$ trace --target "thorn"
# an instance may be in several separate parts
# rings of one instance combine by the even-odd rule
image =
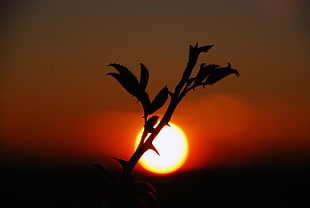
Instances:
[[[129,162],[118,158],[116,158],[114,157],[113,159],[117,160],[121,165],[124,170],[127,166],[129,164],[127,163]]]
[[[148,149],[150,149],[154,151],[158,154],[159,157],[160,155],[160,154],[153,144],[152,143]]]

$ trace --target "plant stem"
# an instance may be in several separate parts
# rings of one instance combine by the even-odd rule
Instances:
[[[175,110],[177,106],[180,101],[177,96],[176,94],[173,94],[169,105],[163,117],[160,122],[145,142],[142,142],[143,139],[144,141],[145,135],[142,135],[142,137],[139,145],[132,156],[128,162],[128,164],[123,170],[123,176],[127,176],[130,175],[134,167],[135,167],[139,160],[142,156],[147,150],[151,149],[153,141],[163,128],[167,125],[168,125],[173,113]]]
[[[189,78],[197,62],[199,55],[203,50],[199,49],[197,43],[195,47],[190,46],[188,62],[186,67],[180,80],[176,86],[174,93],[171,93],[171,99],[167,109],[163,117],[157,126],[148,138],[145,130],[140,141],[139,145],[131,157],[126,167],[123,167],[123,176],[125,177],[129,176],[139,160],[142,156],[147,150],[152,149],[153,145],[152,143],[164,126],[169,125],[169,122],[177,106],[182,99],[188,91],[188,86],[186,85]],[[145,124],[147,118],[145,116]],[[143,140],[147,137],[146,141]]]

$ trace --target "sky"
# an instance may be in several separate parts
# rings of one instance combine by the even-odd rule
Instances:
[[[133,151],[135,136],[143,125],[141,106],[114,79],[104,74],[114,70],[106,65],[113,63],[123,64],[138,75],[139,71],[139,63],[144,63],[150,71],[150,80],[148,91],[152,98],[166,83],[171,90],[178,81],[186,64],[189,45],[197,42],[201,45],[216,44],[209,52],[200,57],[199,62],[226,65],[229,61],[242,75],[238,78],[231,76],[212,86],[197,90],[187,95],[174,114],[172,121],[184,130],[189,140],[189,156],[183,168],[194,169],[206,167],[248,165],[263,163],[272,161],[276,163],[303,161],[310,158],[310,117],[309,18],[309,2],[305,0],[220,0],[216,1],[186,0],[153,1],[57,0],[25,1],[3,1],[1,23],[0,100],[0,128],[1,156],[6,160],[41,160],[52,161],[75,160],[110,161],[112,157],[129,158]]]

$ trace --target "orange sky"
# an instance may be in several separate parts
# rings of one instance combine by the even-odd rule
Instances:
[[[107,65],[115,62],[128,66],[133,72],[138,73],[139,63],[143,62],[150,71],[149,92],[152,96],[166,84],[172,89],[180,77],[186,63],[188,45],[197,42],[201,44],[216,44],[209,53],[201,56],[200,62],[223,64],[229,62],[242,73],[240,78],[230,77],[213,86],[190,93],[181,104],[173,117],[172,121],[184,129],[189,138],[190,147],[189,158],[185,166],[191,168],[215,165],[250,164],[272,160],[285,160],[292,158],[304,158],[309,156],[310,144],[310,131],[308,127],[310,115],[309,60],[309,16],[306,3],[300,0],[212,1],[151,1],[147,3],[140,1],[46,1],[8,3],[3,6],[5,12],[1,24],[1,45],[0,112],[1,154],[6,158],[44,158],[58,160],[69,158],[100,160],[108,160],[114,156],[128,158],[133,151],[127,147],[133,145],[135,135],[142,126],[141,108],[134,98],[127,94],[112,78],[104,75],[111,70]]]

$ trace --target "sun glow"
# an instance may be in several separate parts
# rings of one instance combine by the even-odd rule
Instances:
[[[173,172],[180,168],[184,163],[187,157],[188,153],[188,145],[187,138],[183,131],[176,125],[170,123],[170,127],[168,126],[164,127],[158,135],[153,142],[153,144],[156,148],[160,154],[160,156],[153,151],[149,150],[143,155],[139,162],[146,170],[156,173],[161,174],[165,174]],[[141,137],[143,130],[142,128],[136,137],[135,147],[137,147]]]

